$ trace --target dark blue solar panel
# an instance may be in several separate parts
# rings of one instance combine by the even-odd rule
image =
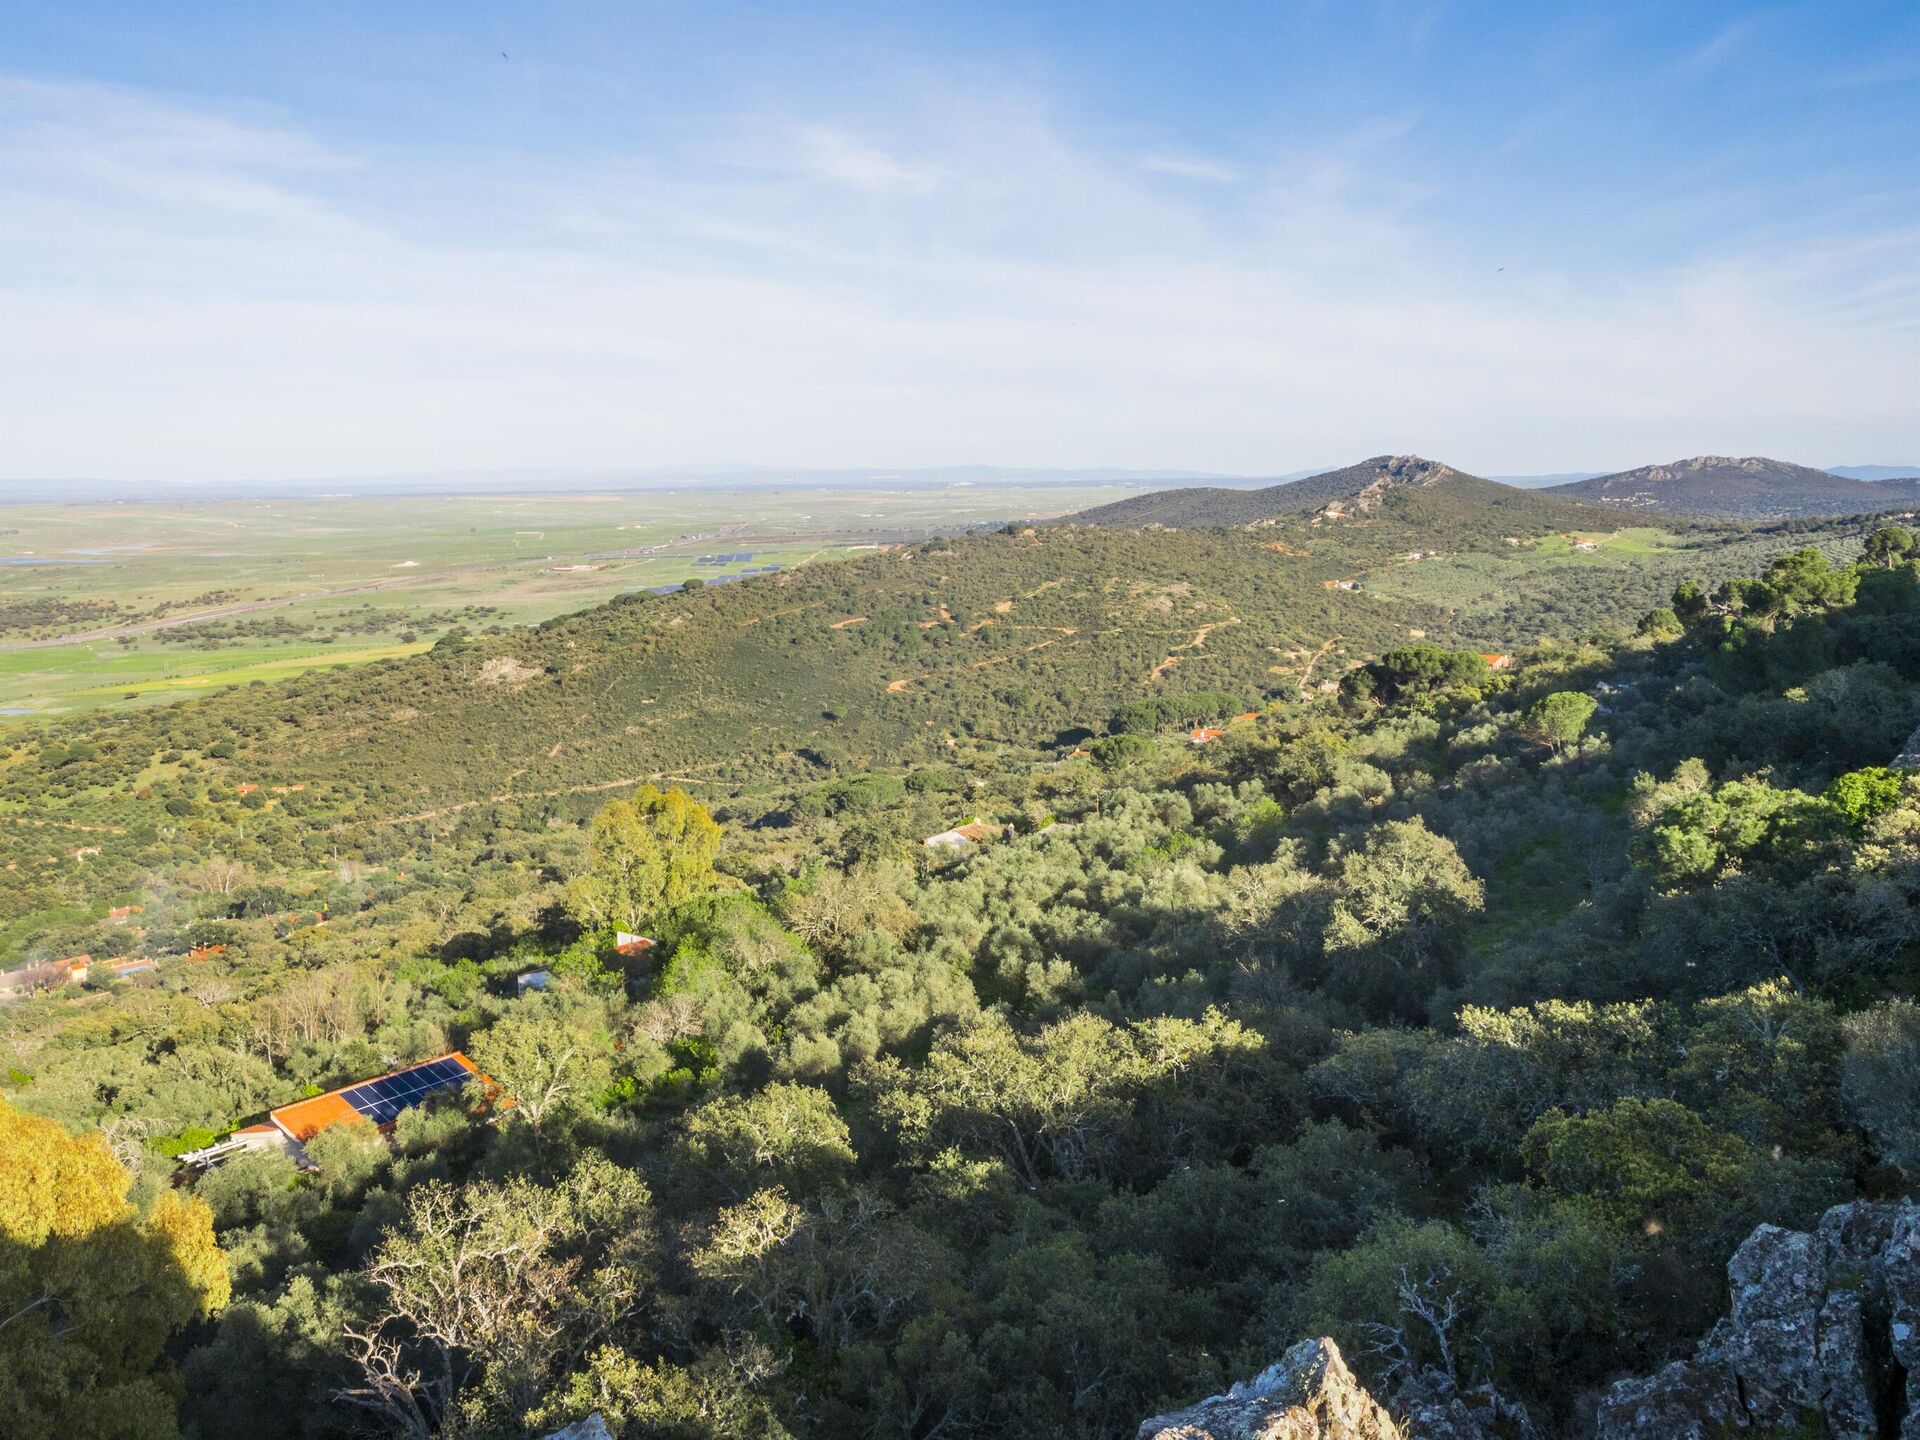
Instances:
[[[359,1113],[379,1125],[391,1123],[403,1110],[419,1103],[429,1095],[443,1089],[462,1084],[469,1078],[469,1071],[456,1060],[442,1059],[390,1076],[380,1077],[342,1091],[342,1097]]]

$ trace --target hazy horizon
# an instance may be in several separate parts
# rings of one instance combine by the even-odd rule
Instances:
[[[1341,468],[1367,456],[1312,466],[1238,474],[1178,468],[1139,469],[1111,466],[1024,467],[957,464],[911,467],[855,466],[828,468],[729,465],[571,470],[535,467],[162,481],[112,477],[10,477],[0,491],[0,504],[97,503],[293,496],[322,499],[332,489],[352,497],[583,492],[592,490],[751,489],[965,485],[1069,486],[1089,482],[1156,487],[1206,486],[1248,487],[1292,482]],[[1484,474],[1485,478],[1523,488],[1537,488],[1615,473],[1591,468],[1512,474]],[[1920,475],[1920,465],[1865,463],[1809,467],[1870,481]]]

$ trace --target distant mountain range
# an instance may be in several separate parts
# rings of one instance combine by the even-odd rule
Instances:
[[[1390,512],[1411,520],[1415,509],[1434,522],[1458,521],[1469,516],[1521,526],[1587,526],[1606,518],[1592,506],[1478,477],[1418,456],[1379,456],[1344,468],[1251,490],[1201,486],[1156,491],[1103,505],[1069,517],[1070,523],[1114,527],[1159,526],[1169,528],[1242,527],[1287,519],[1313,518],[1328,523]]]
[[[1551,487],[1544,492],[1621,509],[1763,518],[1867,513],[1920,504],[1920,478],[1860,479],[1764,457],[1701,456],[1665,464],[1653,465]]]
[[[251,499],[698,490],[903,489],[965,485],[1194,487],[1216,492],[1265,493],[1285,484],[1344,474],[1358,467],[1326,472],[1307,469],[1241,476],[1197,470],[959,465],[926,467],[790,468],[737,465],[676,468],[463,470],[289,479],[165,482],[95,479],[0,480],[0,503],[101,503]],[[1912,479],[1920,486],[1920,467],[1874,464],[1832,467],[1825,471],[1770,460],[1704,458],[1613,474],[1591,471],[1484,476],[1488,482],[1515,489],[1582,495],[1614,506],[1628,503],[1612,494],[1597,495],[1584,487],[1617,485],[1630,495],[1652,487],[1629,483],[1652,474],[1705,466],[1770,467],[1789,477],[1773,503],[1754,505],[1750,493],[1736,509],[1714,494],[1694,504],[1690,485],[1669,489],[1647,507],[1702,513],[1749,514],[1851,513],[1907,503],[1909,497],[1822,484],[1820,476],[1874,484]],[[1795,500],[1801,494],[1814,496],[1810,505]]]
[[[1920,477],[1920,464],[1899,466],[1891,465],[1869,464],[1865,465],[1835,466],[1826,467],[1829,473],[1859,480],[1875,482],[1896,479]]]
[[[1511,523],[1577,526],[1604,523],[1603,513],[1630,510],[1750,519],[1863,514],[1920,506],[1920,477],[1864,480],[1762,457],[1735,458],[1707,456],[1537,487],[1485,479],[1418,456],[1380,456],[1340,469],[1252,488],[1200,485],[1150,491],[1069,516],[1072,523],[1102,526],[1188,528],[1249,526],[1282,519],[1313,516],[1326,521],[1359,518],[1388,505],[1403,509],[1416,498],[1439,519],[1511,517]]]

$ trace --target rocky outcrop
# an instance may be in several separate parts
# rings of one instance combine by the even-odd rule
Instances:
[[[1896,770],[1920,770],[1920,729],[1916,729],[1907,741],[1900,753],[1890,762],[1888,768]]]
[[[1409,1440],[1387,1412],[1353,1376],[1335,1344],[1329,1338],[1303,1341],[1252,1380],[1236,1383],[1225,1395],[1213,1396],[1190,1407],[1151,1418],[1141,1425],[1137,1440]]]
[[[1483,1387],[1463,1394],[1449,1376],[1431,1368],[1400,1382],[1388,1405],[1379,1404],[1351,1373],[1334,1341],[1324,1338],[1300,1342],[1260,1375],[1193,1406],[1145,1421],[1138,1440],[1543,1440],[1526,1411]]]
[[[549,1433],[543,1440],[612,1440],[612,1436],[600,1414],[596,1412],[561,1430]]]
[[[1368,462],[1376,474],[1349,495],[1333,499],[1318,512],[1322,519],[1339,519],[1369,511],[1382,504],[1392,491],[1408,488],[1430,488],[1462,474],[1446,465],[1416,456],[1388,456]]]
[[[1810,1233],[1762,1224],[1743,1243],[1729,1264],[1730,1312],[1700,1344],[1692,1360],[1672,1363],[1650,1377],[1618,1381],[1605,1395],[1596,1418],[1598,1440],[1711,1440],[1749,1430],[1824,1434],[1836,1440],[1872,1440],[1897,1433],[1901,1440],[1920,1440],[1920,1204],[1862,1202],[1833,1207]]]

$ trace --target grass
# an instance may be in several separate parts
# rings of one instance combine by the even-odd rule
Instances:
[[[0,694],[26,697],[28,704],[8,704],[35,713],[76,713],[108,706],[158,702],[226,686],[282,679],[317,668],[358,664],[417,653],[430,647],[429,641],[349,647],[321,645],[278,647],[257,646],[203,653],[120,649],[111,643],[0,653]]]
[[[1777,535],[1732,527],[1683,534],[1655,527],[1628,527],[1620,530],[1547,534],[1532,542],[1488,552],[1432,553],[1415,562],[1392,560],[1360,575],[1367,589],[1380,598],[1443,611],[1460,631],[1479,637],[1486,645],[1507,648],[1522,622],[1550,615],[1561,634],[1578,634],[1576,616],[1614,612],[1615,623],[1666,603],[1676,582],[1686,577],[1712,584],[1727,578],[1754,573],[1792,543]],[[1803,540],[1828,550],[1830,558],[1843,561],[1858,552],[1858,538],[1837,528],[1833,533]],[[1594,550],[1575,549],[1575,541],[1592,542]]]
[[[56,563],[0,563],[0,616],[40,602],[105,602],[117,608],[109,617],[0,628],[0,710],[17,719],[150,704],[215,688],[414,653],[457,622],[471,629],[527,625],[602,603],[623,591],[730,577],[770,563],[788,569],[863,554],[896,539],[1000,519],[1034,519],[1113,499],[1118,486],[957,485],[901,488],[701,490],[530,496],[343,498],[0,507],[0,557]],[[223,642],[139,628],[127,637],[15,648],[125,624],[139,627],[219,610],[237,610],[210,622],[231,632]],[[700,565],[703,556],[742,554],[752,559]]]
[[[1536,556],[1550,556],[1599,562],[1602,555],[1629,556],[1654,556],[1686,551],[1688,542],[1672,532],[1655,527],[1633,527],[1616,531],[1573,531],[1541,538],[1529,548]],[[1576,542],[1592,543],[1599,548],[1592,552],[1577,550]]]

